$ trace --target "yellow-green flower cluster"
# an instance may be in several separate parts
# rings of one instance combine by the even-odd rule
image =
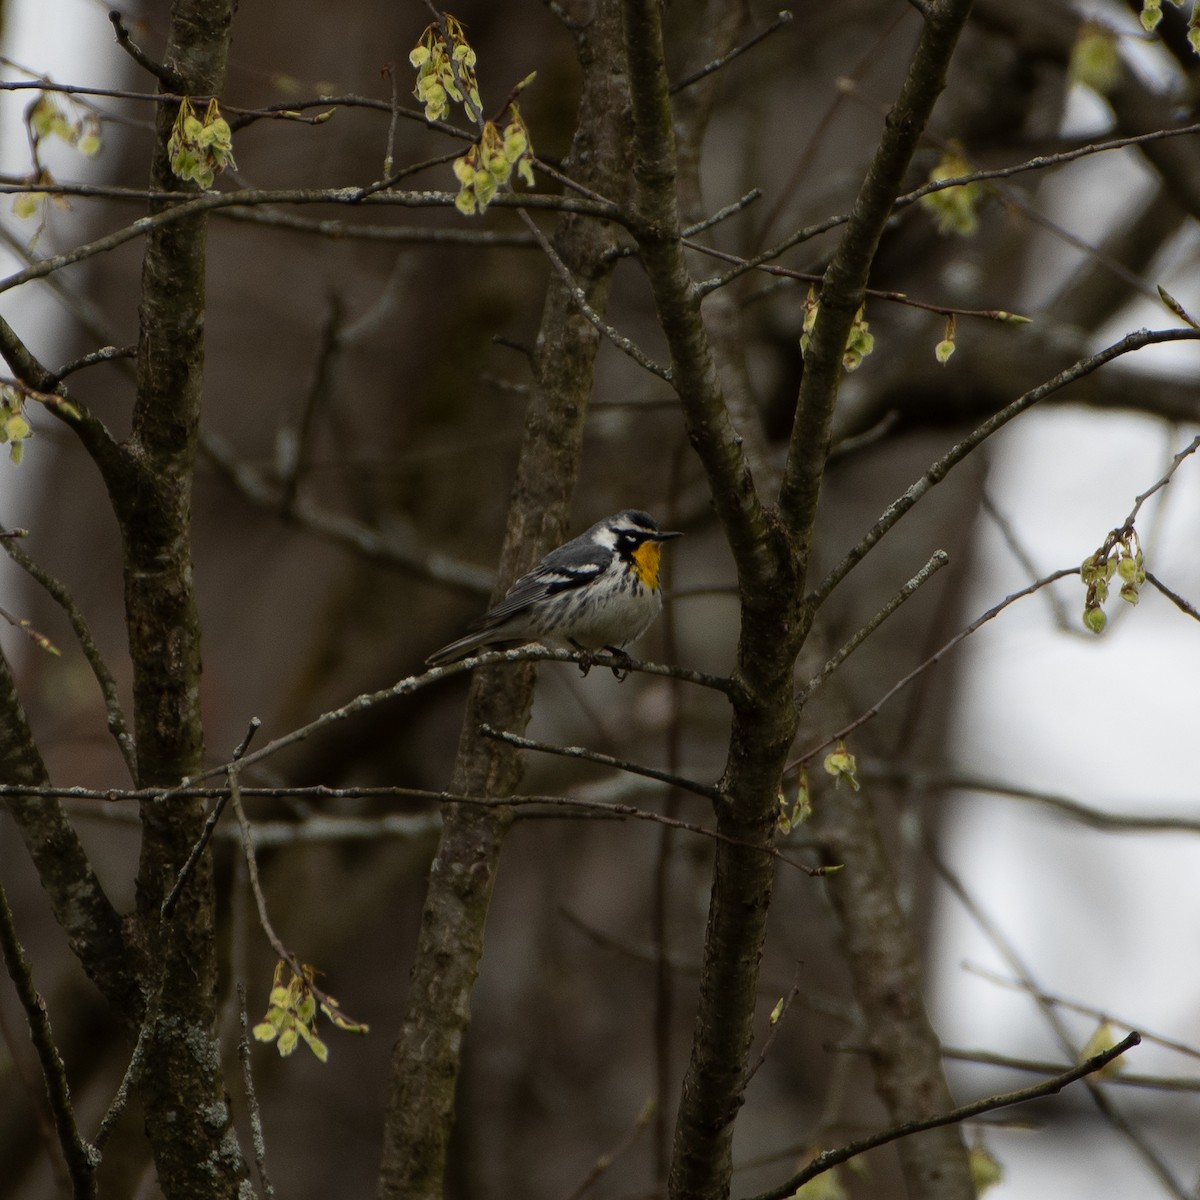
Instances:
[[[860,306],[854,317],[843,354],[843,368],[849,372],[855,371],[874,350],[874,338],[865,319],[865,306]],[[820,306],[814,287],[810,286],[805,302],[800,347],[802,355],[807,354]]]
[[[94,157],[101,150],[100,119],[93,113],[86,113],[73,121],[54,96],[43,92],[39,97],[28,105],[25,111],[25,121],[33,157],[33,171],[24,181],[29,185],[50,185],[55,181],[49,170],[40,163],[39,146],[45,139],[56,138],[88,157]],[[13,203],[13,214],[22,219],[32,217],[48,199],[64,209],[69,207],[65,196],[52,196],[42,190],[16,193]]]
[[[447,13],[444,22],[449,43],[436,23],[427,26],[418,43],[410,53],[409,62],[419,71],[413,95],[423,104],[427,121],[444,120],[449,114],[449,101],[462,104],[470,121],[477,121],[483,113],[475,73],[476,53],[466,40],[462,24]]]
[[[337,1028],[350,1032],[366,1033],[369,1026],[351,1021],[340,1009],[332,997],[326,996],[318,1003],[311,984],[316,973],[310,965],[302,964],[303,976],[298,976],[286,961],[279,959],[275,968],[268,1009],[262,1022],[254,1026],[252,1033],[256,1040],[267,1043],[275,1041],[281,1057],[289,1056],[303,1040],[319,1061],[324,1062],[328,1059],[328,1046],[314,1033],[318,1010],[326,1015]]]
[[[834,750],[825,757],[823,764],[825,771],[834,778],[837,784],[845,780],[854,791],[860,790],[860,785],[856,777],[856,761],[854,755],[848,751],[843,741],[839,740],[836,745]]]
[[[1141,24],[1147,32],[1153,32],[1162,19],[1162,0],[1143,0],[1140,16]],[[1200,54],[1200,0],[1192,0],[1192,6],[1189,18],[1187,38],[1194,51]],[[1176,7],[1183,7],[1185,0],[1169,0]]]
[[[45,92],[26,109],[26,123],[34,143],[50,137],[56,137],[88,157],[94,157],[101,149],[100,126],[99,117],[89,112],[73,122],[54,98]]]
[[[509,183],[514,169],[527,186],[533,187],[532,154],[528,131],[515,104],[509,106],[509,120],[502,131],[493,121],[485,121],[479,142],[471,146],[465,155],[454,161],[454,174],[460,185],[455,207],[465,215],[482,213],[500,189]]]
[[[974,182],[933,192],[919,198],[919,204],[935,218],[940,232],[970,236],[978,229],[978,206],[986,191],[982,183]],[[974,168],[960,153],[951,151],[944,154],[929,174],[929,182],[933,183],[970,174]]]
[[[8,384],[0,386],[0,444],[8,444],[10,460],[15,464],[19,464],[23,454],[24,443],[32,436],[33,432],[24,412],[24,396],[15,388]]]
[[[221,115],[215,97],[209,101],[203,119],[198,118],[190,99],[184,98],[180,105],[168,144],[168,151],[172,172],[181,180],[192,180],[205,189],[210,188],[216,175],[230,166],[236,167],[232,153],[230,125]]]
[[[1117,50],[1117,36],[1114,31],[1102,24],[1091,21],[1083,21],[1071,53],[1068,75],[1071,82],[1087,86],[1101,96],[1105,96],[1117,86],[1122,76],[1122,65]]]
[[[1114,543],[1108,542],[1082,563],[1080,574],[1086,589],[1083,625],[1092,632],[1100,635],[1108,623],[1103,607],[1109,597],[1109,584],[1115,575],[1121,579],[1119,597],[1133,606],[1139,602],[1141,586],[1146,582],[1144,557],[1136,532],[1131,529],[1121,535]]]

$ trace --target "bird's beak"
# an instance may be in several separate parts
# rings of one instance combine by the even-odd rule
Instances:
[[[673,539],[683,536],[682,531],[660,531],[652,536],[655,541],[663,541]]]

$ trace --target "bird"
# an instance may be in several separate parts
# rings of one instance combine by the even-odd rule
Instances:
[[[682,536],[680,532],[660,530],[654,519],[643,510],[626,509],[594,524],[581,535],[549,552],[532,570],[518,579],[508,590],[502,600],[471,625],[472,631],[431,654],[426,661],[430,667],[444,666],[483,648],[537,642],[562,645],[586,652],[607,650],[627,659],[623,647],[641,637],[661,612],[660,571],[662,542]]]

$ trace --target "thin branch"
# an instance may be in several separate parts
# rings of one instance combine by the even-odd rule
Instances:
[[[1020,315],[997,309],[972,309],[918,300],[901,291],[865,287],[864,296],[891,302],[940,315],[972,318],[1011,323]],[[760,262],[698,242],[686,236],[683,241],[688,248],[712,258],[732,264],[741,264],[758,273],[815,285],[820,284],[824,278],[821,274]],[[698,288],[704,296],[717,289],[702,283]]]
[[[441,228],[371,224],[328,218],[310,218],[266,207],[224,209],[215,214],[223,220],[251,224],[267,229],[277,229],[314,235],[338,241],[359,240],[401,245],[462,246],[531,249],[538,243],[532,237],[518,230],[463,228]]]
[[[393,526],[387,534],[381,534],[351,519],[323,509],[298,495],[289,506],[284,506],[285,491],[281,484],[237,459],[230,447],[217,434],[206,432],[201,435],[200,450],[222,476],[247,501],[308,532],[353,549],[367,560],[408,571],[421,577],[464,590],[474,596],[488,596],[494,585],[494,573],[463,562],[426,546],[413,527]]]
[[[747,1088],[757,1073],[765,1063],[781,1028],[785,1017],[792,1004],[800,994],[800,976],[802,964],[797,963],[792,984],[787,993],[780,999],[771,1015],[769,1031],[758,1057],[748,1068],[745,1077],[745,1084]]]
[[[698,69],[670,86],[669,93],[675,95],[717,71],[779,30],[791,24],[793,17],[792,12],[786,9],[780,11],[772,22],[741,44]]]
[[[239,764],[230,762],[226,771],[230,787],[229,796],[242,835],[241,839],[250,887],[255,900],[260,926],[277,956],[285,962],[298,980],[302,980],[320,1004],[332,1012],[342,1012],[338,1002],[313,981],[311,970],[306,972],[304,966],[284,944],[273,928],[259,878],[254,842],[250,824],[241,802],[239,782]]]
[[[239,979],[237,986],[239,1030],[238,1054],[241,1067],[244,1093],[246,1100],[251,1130],[251,1138],[256,1169],[266,1200],[273,1200],[275,1193],[266,1169],[266,1150],[261,1111],[253,1078],[251,1047],[248,1025],[246,987]]]
[[[1190,136],[1200,133],[1200,123],[1170,129],[1161,129],[1142,134],[1093,143],[1068,151],[1035,157],[1010,166],[976,171],[946,179],[932,181],[897,197],[891,209],[893,215],[927,195],[953,187],[1047,169],[1105,152],[1123,149],[1169,138]],[[795,246],[811,240],[847,223],[852,216],[844,212],[799,229],[785,239],[722,275],[698,285],[701,295],[725,286],[748,271],[771,261]]]
[[[60,367],[51,374],[56,383],[79,371],[98,364],[119,359],[133,359],[136,354],[136,345],[119,347],[108,345],[84,355]]]
[[[1185,459],[1200,449],[1200,435],[1197,435],[1191,442],[1174,456],[1169,467],[1162,477],[1135,498],[1135,503],[1122,528],[1127,530],[1132,529],[1141,508],[1150,497],[1167,486]]]
[[[644,369],[666,381],[671,381],[671,371],[650,358],[633,342],[603,320],[588,303],[585,292],[576,282],[549,240],[529,215],[522,209],[518,209],[518,215],[529,230],[562,280],[573,302],[581,315],[619,350]]]
[[[715,805],[725,803],[726,798],[720,788],[703,784],[679,775],[623,760],[582,747],[557,745],[522,737],[484,725],[479,731],[486,737],[523,749],[586,761],[653,780],[705,798]]]
[[[1097,353],[1079,360],[1044,383],[1028,391],[978,426],[974,431],[933,464],[907,491],[887,508],[875,524],[806,598],[806,602],[819,606],[877,542],[929,491],[940,482],[979,445],[1023,412],[1047,397],[1123,355],[1152,345],[1170,342],[1200,340],[1200,330],[1183,329],[1139,330],[1131,333]]]
[[[145,1054],[149,1041],[150,1033],[157,1018],[161,994],[161,972],[157,972],[155,997],[139,1030],[132,1055],[112,1100],[99,1125],[93,1143],[98,1150],[102,1150],[115,1128],[129,1101],[131,1089],[135,1086],[140,1076]]]
[[[116,742],[131,777],[136,780],[137,772],[135,744],[122,708],[117,684],[97,646],[85,617],[66,586],[39,565],[12,539],[1,539],[0,548],[46,591],[65,614],[100,689],[105,707],[107,728]]]
[[[835,653],[816,675],[811,678],[798,694],[796,703],[802,707],[833,672],[905,602],[939,570],[950,563],[949,555],[944,550],[937,550],[922,569],[911,579],[861,628]]]
[[[923,790],[978,792],[1036,803],[1053,809],[1093,829],[1113,832],[1146,834],[1161,833],[1200,833],[1200,819],[1168,813],[1151,813],[1140,811],[1133,813],[1111,812],[1096,808],[1064,795],[966,775],[931,775],[921,771],[909,772],[867,763],[859,772],[863,778],[910,785]]]
[[[1139,1027],[1139,1023],[1124,1020],[1107,1011],[1073,1001],[1054,993],[1039,990],[1034,998],[1040,1003],[1044,1003],[1088,1017],[1098,1022],[1108,1022],[1131,1030]],[[968,963],[963,963],[965,970],[998,986],[1030,995],[1031,981],[1006,977],[981,967]],[[1143,1040],[1191,1058],[1200,1059],[1200,1049],[1168,1037],[1139,1028]]]
[[[1001,512],[985,488],[980,497],[981,511],[992,520],[1005,544],[1029,578],[1036,579],[1040,573],[1038,568],[1018,537],[1015,529],[1004,513]],[[1069,627],[1068,613],[1055,588],[1046,589],[1045,595],[1056,624],[1061,630]]]
[[[944,1059],[981,1066],[991,1066],[1043,1075],[1056,1075],[1061,1069],[1062,1064],[1021,1058],[980,1049],[942,1046],[942,1054]],[[1200,1077],[1166,1076],[1120,1072],[1104,1076],[1106,1082],[1119,1087],[1132,1087],[1167,1093],[1200,1093]],[[1152,1039],[1144,1031],[1138,1030],[1143,1043]],[[862,1053],[869,1053],[869,1048],[861,1047]]]
[[[29,619],[18,616],[0,605],[0,618],[7,622],[15,629],[27,637],[39,648],[54,655],[59,655],[60,651],[48,637],[35,627]]]
[[[604,1175],[620,1157],[633,1147],[648,1127],[657,1110],[653,1100],[649,1100],[643,1107],[635,1121],[614,1147],[600,1155],[583,1179],[567,1196],[565,1200],[581,1200]]]
[[[396,136],[400,113],[399,84],[394,63],[390,63],[385,66],[384,70],[389,80],[391,89],[391,110],[387,132],[383,174],[385,178],[391,175],[394,168],[394,152]]]
[[[133,41],[120,13],[112,9],[108,14],[118,46],[123,50],[141,67],[160,81],[167,90],[174,93],[184,91],[185,87],[182,77],[169,67],[152,59]]]
[[[8,973],[14,984],[28,1023],[31,1037],[42,1070],[55,1128],[70,1177],[75,1200],[94,1200],[98,1195],[95,1172],[99,1157],[95,1149],[84,1142],[79,1133],[64,1064],[57,1048],[45,1004],[36,989],[29,964],[19,940],[13,916],[4,889],[0,884],[0,946]]]
[[[534,643],[516,649],[491,651],[473,656],[408,677],[387,688],[371,693],[364,693],[338,708],[323,713],[312,721],[277,738],[243,758],[243,767],[254,765],[322,729],[385,701],[410,695],[440,680],[485,666],[526,662],[553,661],[580,664],[586,662],[601,666],[613,665],[636,672],[669,677],[727,693],[733,686],[729,680],[675,667],[606,655],[581,655],[571,651],[552,649]],[[181,784],[184,788],[226,772],[230,763],[207,769]],[[175,788],[161,794],[164,799],[177,793]]]
[[[1095,1073],[1139,1043],[1141,1039],[1137,1032],[1133,1032],[1114,1046],[1043,1082],[1018,1090],[991,1096],[959,1107],[935,1117],[907,1122],[854,1142],[844,1147],[819,1154],[801,1170],[779,1185],[755,1196],[750,1200],[786,1200],[808,1181],[836,1166],[874,1148],[926,1130],[961,1123],[988,1112],[1056,1094],[1068,1085]]]
[[[886,703],[925,671],[937,663],[953,648],[1017,601],[1064,577],[1079,574],[1079,567],[1059,570],[1010,595],[984,613],[898,681],[869,709],[799,757],[791,761],[785,770],[791,771],[807,763],[826,747],[846,737],[875,717]]]
[[[173,885],[162,903],[160,914],[162,921],[169,920],[183,888],[212,837],[228,800],[234,793],[235,784],[231,776],[229,790],[219,796],[187,858],[181,868]],[[252,717],[248,729],[241,742],[234,752],[232,762],[236,763],[242,759],[252,739],[262,723],[258,717]]]
[[[81,185],[22,185],[0,184],[0,196],[34,190],[56,195],[101,196],[119,194],[125,199],[186,199],[181,203],[141,218],[112,233],[37,262],[0,280],[0,293],[51,274],[63,268],[114,249],[153,230],[209,212],[240,206],[271,204],[324,204],[358,206],[377,205],[416,208],[453,208],[456,193],[431,191],[421,192],[372,191],[370,187],[338,187],[326,189],[237,190],[228,192],[184,193],[159,193]],[[622,213],[614,206],[572,197],[498,194],[491,202],[493,207],[519,207],[585,214],[606,220],[621,221]]]
[[[1033,984],[1033,976],[1010,941],[965,886],[962,880],[940,856],[931,838],[927,834],[924,839],[925,852],[938,875],[1016,974],[1029,984],[1029,993],[1067,1056],[1075,1056],[1078,1052],[1066,1027],[1053,1007],[1038,1000],[1041,990]],[[1103,1117],[1137,1152],[1155,1176],[1177,1200],[1189,1200],[1189,1193],[1175,1178],[1166,1164],[1140,1133],[1112,1103],[1107,1095],[1094,1081],[1088,1080],[1087,1085],[1090,1098]]]
[[[1146,577],[1148,582],[1177,607],[1180,611],[1196,620],[1200,621],[1200,610],[1172,590],[1152,573],[1147,570]]]

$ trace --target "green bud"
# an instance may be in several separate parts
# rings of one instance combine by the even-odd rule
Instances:
[[[1083,623],[1086,628],[1097,635],[1103,633],[1107,623],[1107,619],[1103,609],[1098,607],[1086,607],[1083,614]]]

